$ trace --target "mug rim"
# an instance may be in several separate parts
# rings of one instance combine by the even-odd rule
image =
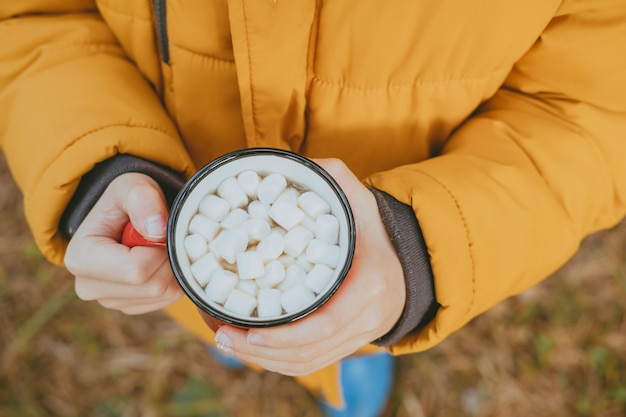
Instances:
[[[319,165],[307,158],[294,152],[275,148],[258,147],[233,151],[223,155],[211,161],[202,167],[187,181],[174,199],[168,221],[167,229],[166,246],[172,271],[179,285],[194,304],[207,314],[226,324],[247,328],[259,328],[270,327],[290,323],[300,319],[316,311],[328,301],[338,290],[345,278],[352,264],[356,243],[356,229],[354,217],[348,200],[343,190],[330,174]],[[210,174],[231,161],[261,155],[265,155],[282,157],[292,160],[305,166],[324,180],[338,199],[344,213],[347,224],[347,250],[346,257],[334,283],[310,305],[305,308],[278,317],[265,320],[248,320],[242,317],[234,317],[214,307],[200,296],[187,282],[188,281],[178,260],[178,253],[175,242],[176,230],[176,225],[182,209],[187,198],[200,183]]]

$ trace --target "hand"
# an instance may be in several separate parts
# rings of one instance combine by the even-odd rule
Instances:
[[[332,298],[319,310],[309,316],[294,323],[273,328],[245,330],[223,325],[216,333],[217,346],[243,360],[257,364],[266,369],[287,375],[305,375],[348,356],[359,348],[384,335],[394,326],[403,311],[406,298],[406,291],[403,272],[399,259],[382,222],[374,196],[352,173],[341,161],[334,159],[315,160],[334,177],[346,194],[355,216],[357,241],[352,266],[344,282]]]
[[[166,252],[163,248],[149,247],[139,247],[129,248],[119,243],[123,228],[130,220],[137,231],[150,240],[163,241],[165,237],[167,220],[167,207],[161,190],[157,183],[148,176],[137,173],[129,173],[121,175],[112,181],[80,226],[71,240],[67,249],[65,260],[66,267],[75,277],[75,291],[80,299],[97,301],[104,307],[119,310],[127,314],[141,314],[161,309],[174,302],[182,296],[182,292],[172,273]]]

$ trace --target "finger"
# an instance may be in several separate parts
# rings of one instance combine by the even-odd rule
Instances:
[[[371,335],[365,331],[357,331],[353,333],[344,332],[336,334],[333,338],[321,339],[315,342],[304,345],[294,344],[290,346],[278,347],[269,347],[250,338],[250,332],[246,335],[231,329],[222,328],[218,331],[219,335],[217,340],[221,346],[225,347],[245,359],[259,363],[269,360],[287,364],[314,363],[330,355],[339,356],[347,354],[371,342]],[[355,330],[364,323],[355,323]]]
[[[245,349],[240,351],[237,347],[245,345],[239,342],[245,339],[245,331],[226,326],[224,326],[217,332],[216,339],[218,347],[224,351],[244,361],[254,363],[265,369],[287,375],[295,376],[308,374],[324,367],[354,353],[361,345],[357,346],[350,346],[344,343],[340,343],[330,348],[324,347],[320,347],[319,351],[309,353],[297,348],[287,349],[280,354],[270,353],[264,352],[265,348],[258,348],[252,347],[252,351]],[[228,337],[233,339],[233,347],[222,344],[224,334],[228,334]]]
[[[128,284],[142,284],[158,270],[165,267],[169,268],[167,254],[163,248],[149,247],[139,247],[129,248],[110,239],[99,237],[93,237],[74,242],[68,249],[65,260],[66,268],[75,276],[109,282],[122,282]]]
[[[130,173],[120,183],[112,183],[113,199],[124,202],[122,208],[128,215],[133,226],[141,235],[150,240],[154,240],[159,241],[165,238],[167,223],[167,215],[168,211],[163,192],[157,183],[150,178],[142,174],[134,174]]]
[[[356,337],[353,335],[348,336],[340,335],[329,343],[319,342],[311,345],[279,349],[273,349],[246,343],[236,336],[231,351],[238,357],[244,360],[256,363],[265,367],[272,365],[272,370],[276,370],[279,363],[283,368],[281,372],[288,370],[296,371],[294,367],[301,367],[298,372],[302,372],[305,368],[310,371],[313,368],[324,365],[347,356],[358,349],[367,344],[367,338],[362,334]]]
[[[125,297],[121,298],[109,297],[97,298],[97,302],[103,306],[112,309],[119,310],[127,314],[142,314],[147,312],[161,309],[176,301],[181,298],[184,294],[180,287],[173,279],[165,291],[160,296],[154,297],[142,297],[143,293],[135,288],[130,288],[129,293],[134,289],[136,294],[140,295],[136,297]]]
[[[334,355],[318,359],[317,361],[309,363],[286,363],[281,361],[267,360],[256,360],[256,358],[249,358],[244,355],[235,355],[238,359],[255,364],[266,370],[278,373],[288,376],[305,376],[339,361],[349,355],[351,353],[344,354]]]
[[[138,315],[161,310],[180,299],[183,295],[182,291],[179,291],[166,297],[159,298],[161,299],[147,301],[142,299],[133,300],[123,299],[111,299],[99,300],[98,303],[107,308],[120,311],[121,312],[128,315]]]
[[[158,269],[141,283],[135,283],[125,277],[111,277],[104,281],[102,277],[94,278],[77,276],[75,279],[75,291],[78,297],[84,300],[93,300],[107,298],[119,298],[123,299],[138,298],[155,298],[160,297],[173,289],[179,286],[172,274],[168,264],[165,263]]]

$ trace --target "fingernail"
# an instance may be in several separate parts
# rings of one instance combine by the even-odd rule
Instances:
[[[217,348],[221,350],[226,353],[231,353],[232,351],[232,342],[228,336],[222,332],[218,331],[215,336],[215,341]]]
[[[164,216],[159,214],[155,214],[147,218],[145,222],[145,226],[148,237],[153,238],[161,238],[165,236],[166,230],[166,220]]]
[[[249,332],[246,339],[248,344],[261,346],[264,345],[264,341],[263,337],[259,334],[257,333]]]

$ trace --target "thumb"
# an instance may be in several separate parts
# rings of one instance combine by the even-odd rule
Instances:
[[[125,178],[122,182],[117,184],[119,189],[116,191],[127,195],[122,200],[124,203],[124,210],[127,214],[133,227],[144,237],[153,241],[159,241],[164,240],[166,234],[168,211],[163,192],[158,184],[151,178],[142,174],[125,174]]]

